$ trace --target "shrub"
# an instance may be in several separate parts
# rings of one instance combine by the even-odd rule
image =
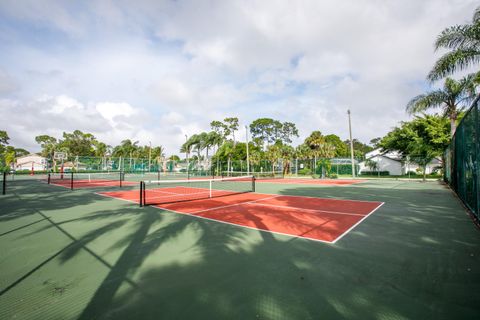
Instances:
[[[390,175],[389,171],[363,171],[362,170],[361,175],[376,176],[380,175],[381,176],[386,176]]]
[[[298,174],[303,175],[311,175],[312,173],[311,169],[305,168],[304,169],[300,169],[298,172]]]

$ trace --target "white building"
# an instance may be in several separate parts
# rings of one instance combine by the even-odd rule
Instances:
[[[376,149],[366,154],[366,160],[372,161],[376,163],[376,168],[374,169],[370,168],[365,161],[359,163],[359,173],[365,172],[369,172],[388,171],[390,175],[404,175],[410,172],[418,173],[420,169],[423,170],[422,166],[412,161],[405,161],[399,152],[381,152],[381,149]],[[439,167],[443,165],[440,159],[434,158],[426,167],[426,173],[429,174]]]
[[[46,170],[47,168],[47,163],[46,158],[36,154],[30,154],[25,156],[17,158],[16,161],[15,166],[15,170],[32,170],[32,166],[34,170],[35,171]]]

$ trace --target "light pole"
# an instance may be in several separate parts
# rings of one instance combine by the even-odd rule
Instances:
[[[350,110],[347,110],[349,125],[350,146],[351,158],[352,173],[352,177],[355,178],[355,170],[354,157],[354,153],[352,135],[351,122],[351,118],[350,114],[351,114]]]
[[[186,142],[185,144],[185,148],[187,165],[186,171],[187,173],[187,180],[189,177],[189,146],[187,144],[188,139],[188,135],[186,133],[185,135]]]
[[[151,170],[151,141],[149,141],[149,153],[148,168],[148,172],[152,171]]]
[[[248,129],[247,125],[245,125],[246,135],[246,147],[247,163],[247,175],[251,174],[250,173],[249,158],[249,148],[248,133]]]

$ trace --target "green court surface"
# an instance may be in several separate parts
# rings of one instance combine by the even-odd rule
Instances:
[[[358,184],[343,186],[257,183],[257,193],[385,202],[382,206],[334,244],[314,241],[250,229],[189,216],[101,196],[94,192],[120,189],[116,188],[70,190],[36,181],[25,180],[11,185],[6,195],[0,197],[0,319],[438,319],[480,319],[480,233],[454,194],[440,182],[369,180]]]

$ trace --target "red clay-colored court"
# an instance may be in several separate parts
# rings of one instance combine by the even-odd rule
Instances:
[[[108,187],[118,187],[121,183],[118,181],[110,180],[94,179],[90,180],[86,179],[84,180],[74,180],[73,184],[75,189],[78,188],[87,188]],[[50,183],[51,185],[63,187],[67,188],[71,188],[71,181],[67,179],[62,180],[58,179]],[[137,182],[126,181],[122,181],[122,186],[129,186],[138,185]]]
[[[208,190],[203,191],[197,189],[196,193],[206,198],[182,202],[176,202],[160,204],[154,206],[162,209],[228,224],[296,237],[325,242],[334,243],[342,237],[381,206],[382,202],[331,199],[296,196],[249,193],[237,194],[225,196],[223,191],[215,190],[212,198],[208,198]],[[181,197],[193,190],[186,191],[184,187],[175,187],[147,190],[147,198],[157,198],[160,202],[169,199],[176,201],[181,200]],[[132,202],[139,203],[139,191],[134,189],[129,191],[101,192],[100,195],[115,198]]]

